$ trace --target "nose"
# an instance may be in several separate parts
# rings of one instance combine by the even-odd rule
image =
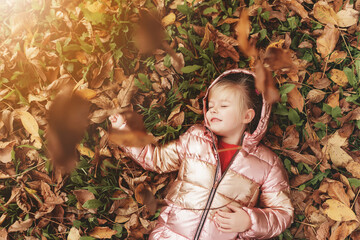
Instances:
[[[214,107],[213,106],[210,110],[211,113],[217,113],[217,109]]]

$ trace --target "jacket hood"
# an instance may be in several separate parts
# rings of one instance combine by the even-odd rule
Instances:
[[[244,137],[242,143],[242,148],[249,149],[258,145],[261,140],[265,134],[267,129],[269,119],[271,111],[271,104],[267,103],[262,93],[262,101],[263,101],[262,105],[261,114],[258,125],[255,130],[252,134],[246,131],[244,133]],[[207,106],[207,100],[209,93],[210,89],[219,81],[226,76],[232,74],[242,73],[252,75],[255,79],[256,77],[255,73],[245,69],[232,69],[224,72],[214,80],[208,88],[206,93],[203,99],[203,109],[205,125],[207,127],[209,127],[209,124],[206,118]]]

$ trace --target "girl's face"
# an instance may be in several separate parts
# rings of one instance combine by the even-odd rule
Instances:
[[[230,144],[239,144],[240,140],[245,128],[247,123],[251,121],[253,117],[246,115],[249,115],[249,111],[254,113],[254,109],[249,109],[245,106],[241,106],[239,94],[239,88],[225,88],[227,89],[216,90],[214,91],[210,90],[208,102],[208,109],[205,116],[208,122],[210,128],[216,135],[221,136],[223,141]],[[246,105],[243,102],[242,105]],[[249,121],[249,117],[251,118]]]

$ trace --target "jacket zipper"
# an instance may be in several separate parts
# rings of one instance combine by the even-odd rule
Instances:
[[[219,185],[235,158],[239,151],[239,150],[234,154],[230,162],[218,181],[217,182],[218,173],[222,171],[220,169],[219,171],[220,164],[220,160],[216,145],[214,139],[213,134],[210,130],[213,144],[213,149],[214,147],[217,163],[216,170],[214,180],[214,182],[207,201],[205,208],[203,212],[196,232],[194,238],[194,240],[198,240],[205,222],[215,195],[217,189]]]

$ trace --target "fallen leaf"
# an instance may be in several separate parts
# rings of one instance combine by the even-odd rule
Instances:
[[[3,240],[8,240],[9,238],[8,239],[8,234],[6,228],[0,228],[0,239]]]
[[[110,51],[106,53],[101,57],[101,64],[100,69],[99,69],[97,74],[89,81],[89,87],[94,88],[99,88],[103,83],[105,79],[110,77],[111,72],[113,71],[114,65],[114,61],[112,55],[113,53]]]
[[[323,202],[322,209],[327,216],[332,219],[336,221],[346,221],[355,220],[357,219],[355,213],[348,207],[344,204],[337,200],[331,199],[327,199],[324,204]]]
[[[77,149],[81,155],[88,156],[91,160],[95,155],[95,153],[90,149],[82,145],[77,145]]]
[[[29,112],[23,111],[16,111],[16,112],[20,118],[21,121],[25,129],[31,134],[32,140],[34,140],[34,146],[37,148],[41,148],[42,144],[41,137],[40,139],[39,132],[39,128],[38,124],[36,120]]]
[[[296,163],[302,162],[312,166],[317,164],[317,158],[315,156],[307,154],[301,154],[291,150],[282,149],[283,153],[293,159]]]
[[[328,193],[330,197],[341,202],[347,206],[350,207],[350,201],[349,197],[346,193],[344,187],[342,183],[334,180],[329,180],[329,182]]]
[[[356,10],[352,8],[348,8],[341,10],[338,12],[337,13],[338,19],[338,23],[339,27],[349,27],[357,23],[358,21],[359,16],[359,12]]]
[[[357,221],[352,221],[348,222],[343,222],[331,235],[329,239],[330,240],[341,240],[345,239],[359,226],[359,222]]]
[[[304,100],[302,95],[296,87],[295,86],[287,95],[288,99],[288,103],[292,106],[292,108],[296,109],[296,108],[300,111],[298,112],[302,112],[304,107]]]
[[[316,234],[316,239],[319,240],[325,240],[329,238],[330,236],[329,229],[330,231],[330,226],[333,225],[333,221],[327,221],[322,223],[321,223],[320,227],[317,229]]]
[[[324,98],[326,94],[326,93],[320,90],[316,89],[311,89],[313,90],[310,90],[306,97],[306,100],[308,100],[313,103],[317,103],[321,102]]]
[[[332,7],[328,5],[329,4],[325,1],[319,1],[315,3],[313,7],[313,13],[315,18],[320,22],[324,24],[328,24],[337,25],[339,20],[338,17],[338,16]]]
[[[294,0],[284,0],[280,2],[283,2],[292,10],[298,14],[304,19],[308,19],[308,12],[298,1]]]
[[[81,236],[78,229],[76,227],[72,227],[70,230],[70,231],[67,237],[67,240],[79,240]]]
[[[294,149],[296,149],[299,143],[299,134],[297,130],[296,129],[296,125],[290,125],[292,126],[288,126],[285,133],[285,138],[283,141],[283,148]]]
[[[162,22],[163,27],[167,27],[166,26],[174,24],[174,23],[176,19],[176,15],[172,12],[170,13],[162,19],[161,24]]]
[[[13,141],[9,142],[0,142],[0,162],[5,163],[3,164],[11,162],[12,158],[11,157],[11,153],[13,150],[14,144],[15,146],[16,141]]]
[[[330,145],[328,151],[330,158],[333,164],[337,167],[345,167],[349,162],[353,161],[353,158],[342,149],[341,147],[333,145]]]
[[[14,232],[23,232],[28,230],[32,224],[33,223],[33,219],[30,218],[24,221],[20,220],[15,221],[8,229],[8,231],[9,233]]]
[[[95,97],[96,97],[97,93],[97,92],[91,89],[85,88],[87,89],[77,89],[75,93],[86,100],[89,100]]]
[[[339,107],[339,101],[340,97],[339,99],[340,96],[339,91],[337,91],[333,93],[328,96],[326,100],[326,103],[333,108],[337,107],[338,105]]]
[[[89,235],[95,238],[101,238],[110,239],[113,235],[117,234],[117,231],[109,228],[110,227],[102,227],[96,226],[96,228],[95,226],[91,232],[89,232]]]
[[[295,177],[291,178],[290,182],[290,186],[293,187],[297,187],[312,179],[313,178],[313,174],[311,173],[309,174],[296,175]]]
[[[339,38],[340,34],[339,30],[333,25],[329,24],[327,24],[324,29],[323,34],[319,37],[318,37],[316,41],[317,45],[317,50],[320,54],[322,58],[325,58],[329,56],[334,50]]]
[[[346,165],[346,169],[356,178],[360,178],[360,163],[354,161],[351,161]]]
[[[331,77],[330,78],[331,80],[340,86],[345,87],[348,83],[348,79],[346,75],[342,70],[336,69],[332,69],[330,72]]]

